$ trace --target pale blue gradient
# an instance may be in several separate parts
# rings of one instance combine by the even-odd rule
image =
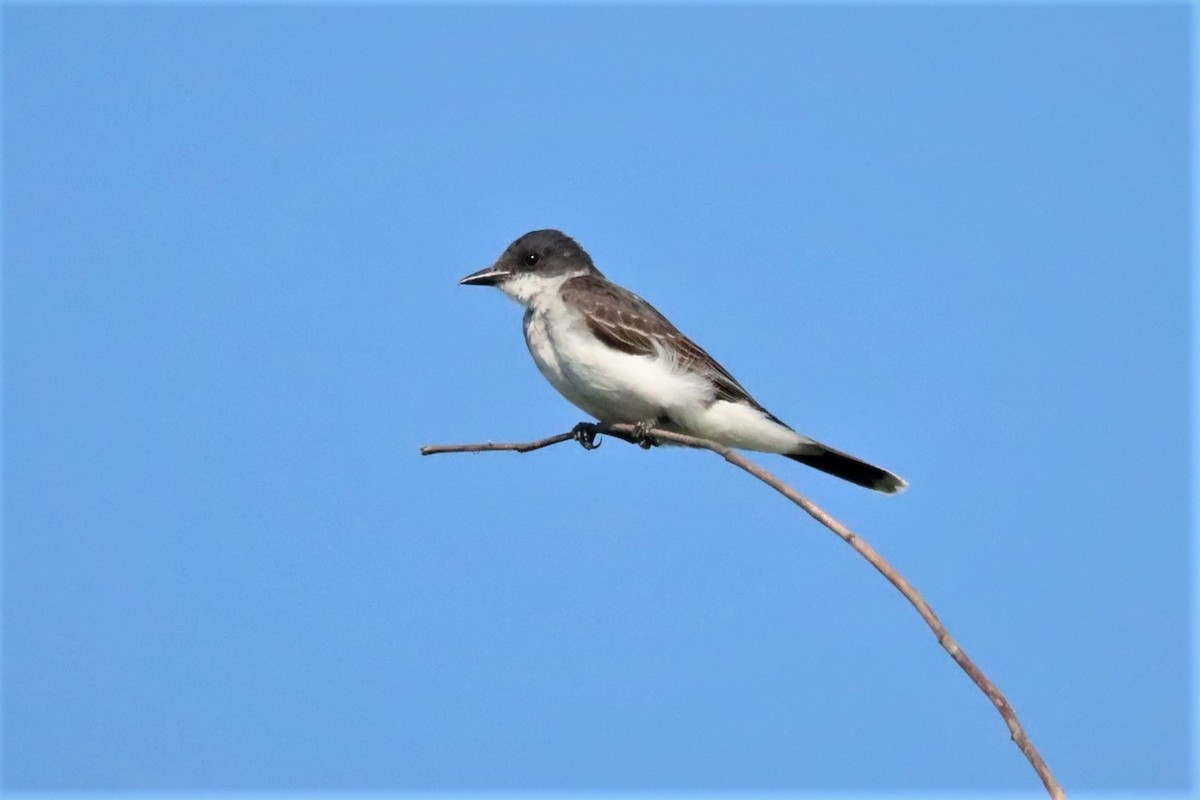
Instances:
[[[875,543],[925,594],[962,645],[1004,690],[1059,777],[1073,790],[1184,793],[1196,740],[1189,714],[1190,592],[1188,426],[1189,171],[1188,7],[550,7],[6,7],[4,11],[4,452],[3,787],[10,791],[697,791],[1036,792],[1039,787],[994,710],[942,652],[909,606],[851,551],[769,491],[704,453],[562,446],[536,454],[418,457],[419,443],[533,438],[566,429],[581,418],[538,377],[519,338],[519,309],[494,292],[454,285],[527,229],[555,225],[577,236],[611,277],[647,297],[724,362],[771,410],[803,431],[898,471],[913,484],[902,497],[878,497],[774,457],[761,460]]]

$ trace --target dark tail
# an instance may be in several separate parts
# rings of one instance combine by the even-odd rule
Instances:
[[[898,493],[908,487],[907,482],[894,474],[844,453],[816,442],[808,442],[795,452],[785,455],[789,458],[834,476],[863,487],[890,494]]]

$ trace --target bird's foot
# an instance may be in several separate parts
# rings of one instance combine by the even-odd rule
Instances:
[[[595,423],[580,422],[573,428],[572,433],[574,440],[578,442],[585,450],[594,450],[601,446],[602,441],[596,441],[598,431],[598,427]]]
[[[656,421],[643,421],[635,424],[632,436],[633,442],[643,449],[649,449],[662,443],[654,437],[650,436],[649,431],[655,427]]]

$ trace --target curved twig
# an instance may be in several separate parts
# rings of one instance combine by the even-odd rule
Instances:
[[[634,424],[596,425],[595,432],[609,434],[627,441],[638,442],[648,438],[711,451],[770,486],[841,538],[883,575],[913,606],[934,634],[939,644],[992,702],[1004,720],[1014,741],[1031,765],[1054,800],[1065,800],[1065,792],[1042,757],[1030,740],[1005,696],[962,649],[921,594],[867,542],[779,478],[733,449],[704,439],[658,429],[640,430]],[[422,455],[446,453],[504,451],[527,452],[578,438],[577,430],[526,443],[447,445],[430,445],[419,448]]]

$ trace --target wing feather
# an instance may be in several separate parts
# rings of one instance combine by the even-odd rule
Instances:
[[[702,348],[677,329],[671,322],[644,299],[596,275],[585,275],[568,280],[561,289],[563,301],[579,309],[593,335],[609,346],[633,355],[654,355],[665,351],[675,359],[678,369],[703,374],[716,386],[716,399],[734,402],[745,402],[757,409],[765,411],[727,370]]]

